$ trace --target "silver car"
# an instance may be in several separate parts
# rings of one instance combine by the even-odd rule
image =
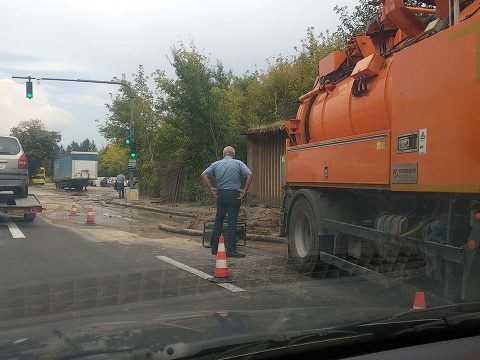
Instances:
[[[15,195],[24,198],[28,197],[28,180],[29,182],[27,159],[22,148],[20,143],[17,138],[9,136],[0,136],[0,191],[13,191]]]

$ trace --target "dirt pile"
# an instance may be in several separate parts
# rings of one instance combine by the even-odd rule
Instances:
[[[157,201],[149,199],[143,199],[137,203],[139,205],[172,211],[192,216],[193,217],[179,216],[171,216],[169,220],[184,228],[198,230],[202,231],[206,221],[215,221],[215,206],[200,206],[196,204],[159,204]],[[253,233],[261,235],[265,235],[278,236],[280,231],[280,225],[281,209],[269,207],[257,207],[244,205],[241,207],[238,221],[246,223],[248,233]]]

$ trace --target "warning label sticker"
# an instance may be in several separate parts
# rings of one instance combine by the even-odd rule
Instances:
[[[427,128],[424,128],[419,130],[419,155],[423,155],[427,153]]]

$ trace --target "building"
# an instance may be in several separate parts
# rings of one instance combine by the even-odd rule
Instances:
[[[248,196],[250,203],[280,206],[283,199],[284,167],[285,143],[286,135],[283,127],[285,122],[283,121],[278,121],[274,123],[256,127],[249,129],[245,134],[247,138],[247,165],[252,170],[254,177]]]

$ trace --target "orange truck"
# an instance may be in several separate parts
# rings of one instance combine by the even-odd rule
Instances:
[[[296,118],[286,121],[285,183],[286,187],[282,232],[288,237],[289,255],[300,271],[327,273],[334,267],[341,274],[369,274],[384,278],[411,278],[411,273],[426,276],[433,290],[448,299],[468,299],[480,294],[480,277],[469,275],[476,272],[477,260],[476,254],[480,241],[480,1],[445,0],[425,1],[426,7],[407,7],[402,0],[382,0],[378,22],[371,23],[366,34],[356,36],[347,43],[346,50],[334,52],[320,61],[317,76],[312,90],[299,98],[300,105]]]

